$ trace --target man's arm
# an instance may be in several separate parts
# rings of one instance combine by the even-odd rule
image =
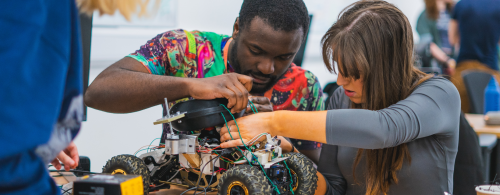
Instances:
[[[195,78],[184,78],[171,76],[155,75],[150,74],[146,68],[138,61],[132,58],[125,57],[104,70],[93,82],[88,88],[85,94],[84,100],[86,105],[93,108],[109,112],[120,113],[125,113],[137,111],[151,107],[162,103],[165,97],[172,101],[187,97],[192,97],[196,99],[206,99],[225,98],[229,100],[228,106],[235,112],[245,109],[249,91],[252,85],[252,78],[247,76],[236,74],[226,74],[214,77],[197,79]]]
[[[88,88],[85,94],[85,104],[93,108],[109,112],[120,113],[125,113],[137,111],[157,105],[162,103],[162,99],[166,97],[170,100],[180,99],[188,96],[187,87],[187,79],[178,77],[162,76],[149,74],[148,70],[138,61],[129,57],[125,57],[107,68],[101,73],[97,77]]]
[[[449,42],[451,45],[455,45],[459,44],[460,37],[459,32],[458,25],[458,21],[454,19],[451,19],[449,23],[448,35],[449,37]]]

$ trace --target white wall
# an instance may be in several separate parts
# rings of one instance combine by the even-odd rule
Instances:
[[[149,28],[121,27],[97,27],[93,29],[92,37],[90,83],[105,68],[122,57],[134,51],[154,36],[167,30],[181,28],[189,30],[201,30],[227,34],[231,34],[234,21],[238,15],[242,0],[174,0],[177,5],[177,15],[175,25],[169,28],[163,28],[153,27]],[[128,114],[110,114],[89,108],[87,121],[83,123],[82,129],[75,141],[79,149],[80,155],[85,155],[90,157],[92,164],[91,171],[100,172],[106,161],[113,156],[120,154],[131,154],[143,145],[147,145],[154,139],[161,136],[161,126],[153,126],[153,121],[161,117],[161,107],[157,106],[141,111]],[[342,9],[355,1],[351,0],[305,0],[308,9],[314,16],[307,46],[304,67],[317,75],[323,87],[327,82],[336,81],[336,76],[327,72],[322,62],[320,51],[320,40],[322,36],[333,23]],[[423,0],[389,0],[401,9],[407,16],[414,27],[418,16],[423,9]]]

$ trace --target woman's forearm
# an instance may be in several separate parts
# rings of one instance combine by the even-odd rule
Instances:
[[[316,192],[315,190],[315,195],[325,195],[327,191],[327,184],[325,179],[323,175],[319,172],[316,173],[318,178]]]
[[[326,143],[326,125],[327,111],[303,111],[299,112],[293,111],[275,111],[273,118],[271,122],[273,126],[272,135],[280,135],[286,137],[319,142]]]

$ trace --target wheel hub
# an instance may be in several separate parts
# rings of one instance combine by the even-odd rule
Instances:
[[[227,192],[228,195],[249,195],[248,190],[245,185],[238,181],[233,181],[229,186]]]
[[[293,179],[298,177],[297,176],[296,173],[292,170],[290,170],[291,174],[292,174],[292,178],[291,178],[293,182],[293,189],[291,189],[295,192],[297,190],[298,186],[298,179]]]
[[[125,171],[121,169],[117,169],[113,170],[114,171],[110,174],[118,174],[127,175]]]

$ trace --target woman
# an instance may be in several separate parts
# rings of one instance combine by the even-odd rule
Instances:
[[[418,19],[416,29],[420,37],[420,42],[430,42],[429,48],[430,54],[437,62],[443,66],[443,70],[445,74],[452,75],[456,65],[456,61],[452,58],[454,49],[454,45],[450,44],[448,37],[448,28],[451,16],[453,5],[453,0],[425,0],[426,9],[421,14]]]
[[[453,9],[453,0],[425,0],[425,9],[418,18],[417,23],[417,31],[420,38],[420,42],[425,42],[430,41],[429,50],[431,55],[437,62],[443,66],[443,74],[452,75],[455,69],[456,63],[455,59],[452,58],[454,54],[454,46],[448,39],[448,27],[450,22],[452,9]]]
[[[352,194],[356,195],[401,194],[442,194],[446,191],[452,194],[453,184],[453,168],[458,145],[458,137],[460,100],[456,89],[447,79],[426,75],[413,67],[413,40],[411,26],[404,14],[393,5],[383,1],[359,1],[348,7],[322,39],[324,60],[329,70],[334,71],[334,62],[338,65],[339,72],[337,83],[342,86],[335,92],[328,111],[304,112],[282,111],[255,114],[236,120],[244,142],[263,132],[293,138],[297,138],[325,143],[318,166],[318,188],[315,194]],[[231,140],[230,135],[240,137],[235,122],[231,121],[221,130],[223,147],[233,147],[241,144],[241,140]],[[283,151],[291,151],[288,147]]]

